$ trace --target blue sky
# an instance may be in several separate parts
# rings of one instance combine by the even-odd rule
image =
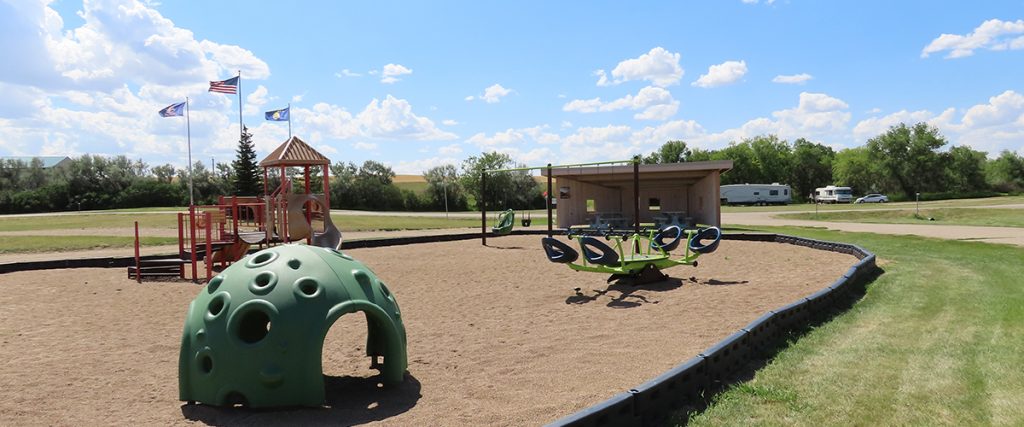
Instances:
[[[261,157],[287,137],[287,125],[264,121],[262,112],[292,104],[293,132],[336,161],[380,160],[402,173],[414,173],[485,151],[500,150],[527,164],[622,158],[651,151],[668,139],[683,139],[693,146],[716,148],[758,134],[775,134],[788,140],[804,137],[839,149],[859,145],[896,123],[926,121],[939,128],[951,143],[995,153],[1004,149],[1024,152],[1024,1],[982,2],[841,2],[724,0],[697,2],[504,2],[306,2],[298,6],[278,2],[220,1],[141,2],[129,0],[0,0],[0,47],[7,58],[0,74],[0,155],[125,154],[152,164],[186,164],[184,119],[159,117],[155,111],[190,96],[193,157],[205,161],[231,161],[238,137],[238,98],[207,92],[208,81],[228,78],[242,69],[244,122],[253,132]]]

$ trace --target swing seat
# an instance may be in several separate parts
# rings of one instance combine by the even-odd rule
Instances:
[[[508,209],[501,214],[499,223],[496,226],[492,227],[492,233],[499,235],[505,235],[510,234],[514,226],[514,210]]]
[[[692,251],[703,254],[712,253],[718,248],[722,236],[720,228],[715,227],[709,227],[699,231],[689,242],[689,247]],[[704,240],[711,240],[705,244]]]
[[[544,237],[542,240],[542,245],[548,258],[551,262],[567,264],[575,261],[578,259],[579,253],[574,249],[565,243],[551,237]]]
[[[677,249],[684,235],[683,231],[679,226],[671,225],[660,230],[656,236],[652,239],[650,244],[652,249],[663,251],[667,253]],[[666,243],[664,239],[672,239]]]
[[[615,266],[619,264],[619,255],[615,250],[602,242],[590,236],[585,236],[580,239],[580,243],[583,249],[586,260],[591,263],[608,266]]]

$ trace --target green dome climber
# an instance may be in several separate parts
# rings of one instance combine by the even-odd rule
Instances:
[[[402,383],[407,366],[406,336],[398,305],[393,295],[367,266],[336,250],[302,245],[284,245],[260,251],[237,262],[212,279],[189,306],[182,341],[179,362],[179,396],[181,400],[217,405],[243,404],[250,407],[321,406],[325,400],[321,358],[324,339],[332,324],[344,314],[363,311],[368,321],[367,355],[371,357],[372,367],[380,369],[385,383]]]

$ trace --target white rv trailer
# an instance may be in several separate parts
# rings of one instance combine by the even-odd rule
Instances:
[[[825,187],[816,188],[815,193],[815,201],[818,203],[851,203],[853,200],[851,187],[836,186],[830,185]]]
[[[722,185],[720,189],[721,204],[732,205],[744,204],[751,205],[788,204],[791,202],[792,191],[790,186],[777,183],[771,184],[738,184]]]

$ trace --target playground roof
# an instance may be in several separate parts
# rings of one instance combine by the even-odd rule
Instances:
[[[330,160],[296,136],[292,136],[260,162],[260,167],[287,166],[330,165]]]
[[[639,178],[645,188],[652,188],[660,184],[664,186],[686,185],[693,184],[705,177],[712,171],[724,172],[730,170],[733,166],[732,160],[720,160],[716,161],[691,162],[664,164],[639,164]],[[634,165],[622,165],[618,166],[597,166],[553,168],[551,174],[553,178],[561,178],[610,187],[625,187],[633,185]],[[541,172],[543,176],[547,175],[547,170],[542,168]]]

